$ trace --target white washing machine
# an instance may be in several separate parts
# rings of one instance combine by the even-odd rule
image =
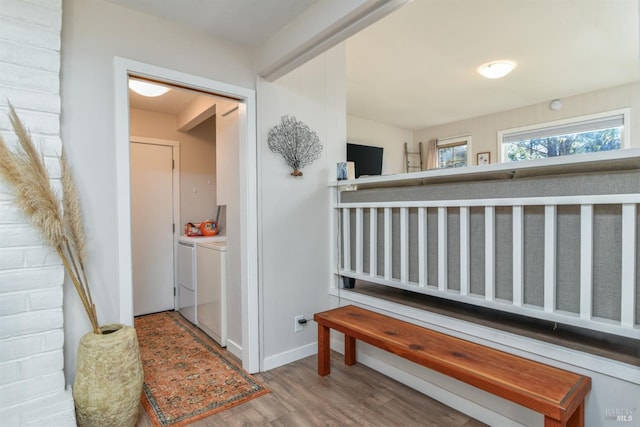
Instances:
[[[197,304],[198,298],[197,293],[197,268],[196,245],[199,243],[226,242],[226,236],[200,237],[195,237],[181,236],[178,243],[177,258],[178,256],[177,269],[177,288],[178,310],[185,318],[197,326]]]
[[[219,343],[222,347],[226,347],[227,333],[227,303],[226,242],[220,241],[212,242],[198,242],[196,247],[197,269],[197,316],[197,326]]]

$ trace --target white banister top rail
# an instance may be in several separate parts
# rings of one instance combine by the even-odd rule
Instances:
[[[569,156],[564,156],[519,162],[499,163],[487,165],[477,165],[459,168],[435,169],[425,171],[379,176],[362,177],[352,180],[330,181],[328,186],[340,189],[356,185],[359,189],[401,185],[455,182],[484,179],[488,180],[522,178],[556,174],[597,172],[602,171],[614,171],[640,169],[640,148],[634,148]]]
[[[529,206],[562,205],[605,204],[640,203],[640,192],[629,194],[593,195],[561,196],[525,197],[510,198],[443,200],[405,201],[371,202],[337,202],[334,207],[337,208],[374,208],[378,207],[397,208],[438,207],[463,207],[486,206]]]

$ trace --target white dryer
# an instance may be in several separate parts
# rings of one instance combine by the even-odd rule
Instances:
[[[198,242],[196,247],[197,269],[197,326],[219,343],[222,347],[226,347],[227,333],[227,299],[226,242],[222,241]]]

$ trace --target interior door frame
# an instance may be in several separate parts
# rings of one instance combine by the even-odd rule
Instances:
[[[172,147],[172,157],[173,161],[172,178],[172,202],[174,228],[172,240],[173,277],[174,299],[174,310],[178,305],[178,297],[176,289],[177,285],[177,264],[176,247],[178,240],[179,233],[182,222],[180,216],[180,141],[135,136],[130,136],[130,143],[137,143],[155,145],[168,146]]]
[[[259,372],[260,366],[260,356],[259,315],[261,311],[259,301],[258,260],[257,148],[256,99],[255,90],[242,87],[121,57],[114,57],[114,104],[116,163],[117,222],[118,244],[118,267],[120,314],[120,323],[132,325],[133,319],[130,199],[129,115],[128,76],[146,77],[157,81],[234,98],[239,100],[240,139],[239,146],[240,221],[242,233],[240,237],[241,251],[242,364],[244,369],[251,373]]]

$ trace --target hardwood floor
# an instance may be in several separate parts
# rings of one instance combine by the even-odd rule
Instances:
[[[194,423],[191,427],[242,426],[371,426],[394,426],[475,427],[483,424],[373,370],[360,364],[348,367],[344,365],[340,354],[332,352],[332,374],[324,378],[317,375],[317,357],[313,356],[254,376],[270,389],[271,393]],[[151,422],[141,406],[137,427],[152,427]]]

